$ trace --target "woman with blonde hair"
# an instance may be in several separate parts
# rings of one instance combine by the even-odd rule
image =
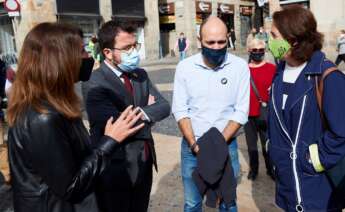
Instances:
[[[103,137],[94,149],[89,148],[90,138],[81,120],[80,102],[74,90],[74,83],[80,80],[88,80],[94,63],[87,58],[82,58],[84,53],[80,31],[70,26],[56,23],[43,23],[34,27],[25,38],[21,52],[15,80],[10,95],[8,111],[8,120],[10,128],[8,133],[9,157],[13,191],[14,211],[19,212],[33,211],[38,212],[94,212],[99,210],[93,192],[94,183],[109,163],[111,159],[111,155],[121,144],[124,139],[144,126],[142,125],[133,126],[141,116],[137,109],[133,110],[129,106],[115,122],[109,117]]]
[[[255,180],[258,174],[259,162],[257,140],[259,135],[266,168],[266,174],[273,178],[274,178],[271,165],[265,148],[267,140],[266,129],[267,131],[267,120],[261,117],[266,114],[259,114],[265,112],[259,109],[261,108],[266,108],[269,97],[269,92],[275,72],[276,68],[274,64],[270,63],[265,60],[265,45],[266,47],[265,41],[255,38],[249,43],[248,51],[249,49],[249,64],[251,79],[250,101],[248,122],[246,123],[244,127],[249,158],[249,163],[250,169],[247,178],[251,180]]]

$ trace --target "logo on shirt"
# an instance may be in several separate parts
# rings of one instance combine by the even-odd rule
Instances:
[[[221,80],[221,84],[225,85],[226,83],[227,85],[228,80],[226,78],[222,78]]]

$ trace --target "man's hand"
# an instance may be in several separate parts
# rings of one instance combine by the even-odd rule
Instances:
[[[155,97],[154,96],[150,94],[148,100],[148,105],[151,105],[157,103],[155,101]]]
[[[198,154],[199,150],[200,150],[198,145],[196,145],[194,149],[192,151],[193,153]]]

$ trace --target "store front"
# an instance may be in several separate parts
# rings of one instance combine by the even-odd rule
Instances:
[[[72,24],[77,26],[83,30],[84,36],[84,42],[87,43],[92,36],[97,34],[101,19],[99,7],[99,0],[56,0],[57,8],[57,18],[58,22]]]
[[[252,23],[253,7],[251,6],[246,6],[240,5],[240,24],[241,28],[240,30],[241,44],[244,48],[246,45],[246,40],[249,33],[253,25]]]
[[[218,3],[217,14],[218,17],[223,20],[226,25],[228,29],[229,32],[230,30],[231,29],[235,29],[234,26],[234,5],[221,3]]]
[[[112,0],[112,19],[122,21],[129,22],[136,25],[138,27],[137,36],[138,43],[140,43],[141,47],[139,52],[141,59],[145,59],[145,46],[144,31],[144,27],[146,19],[145,14],[144,0]]]
[[[8,16],[8,12],[4,9],[4,7],[3,3],[0,3],[0,56],[3,61],[8,65],[16,64],[17,62],[17,55],[16,50],[15,39],[12,21],[12,18]]]
[[[176,34],[176,28],[175,24],[176,20],[175,13],[175,4],[173,3],[162,3],[158,5],[159,15],[160,38],[159,44],[160,54],[160,58],[165,56],[168,55],[173,54],[170,50],[174,49],[174,45]]]

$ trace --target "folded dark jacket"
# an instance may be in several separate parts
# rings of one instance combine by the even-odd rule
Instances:
[[[207,206],[215,208],[217,204],[218,200],[222,201],[227,205],[231,204],[236,198],[236,180],[231,164],[231,159],[229,155],[228,148],[227,144],[222,134],[215,128],[210,128],[204,135],[198,139],[199,151],[197,157],[197,166],[192,175],[193,179],[197,186],[199,191],[202,196],[207,195],[206,204]]]

